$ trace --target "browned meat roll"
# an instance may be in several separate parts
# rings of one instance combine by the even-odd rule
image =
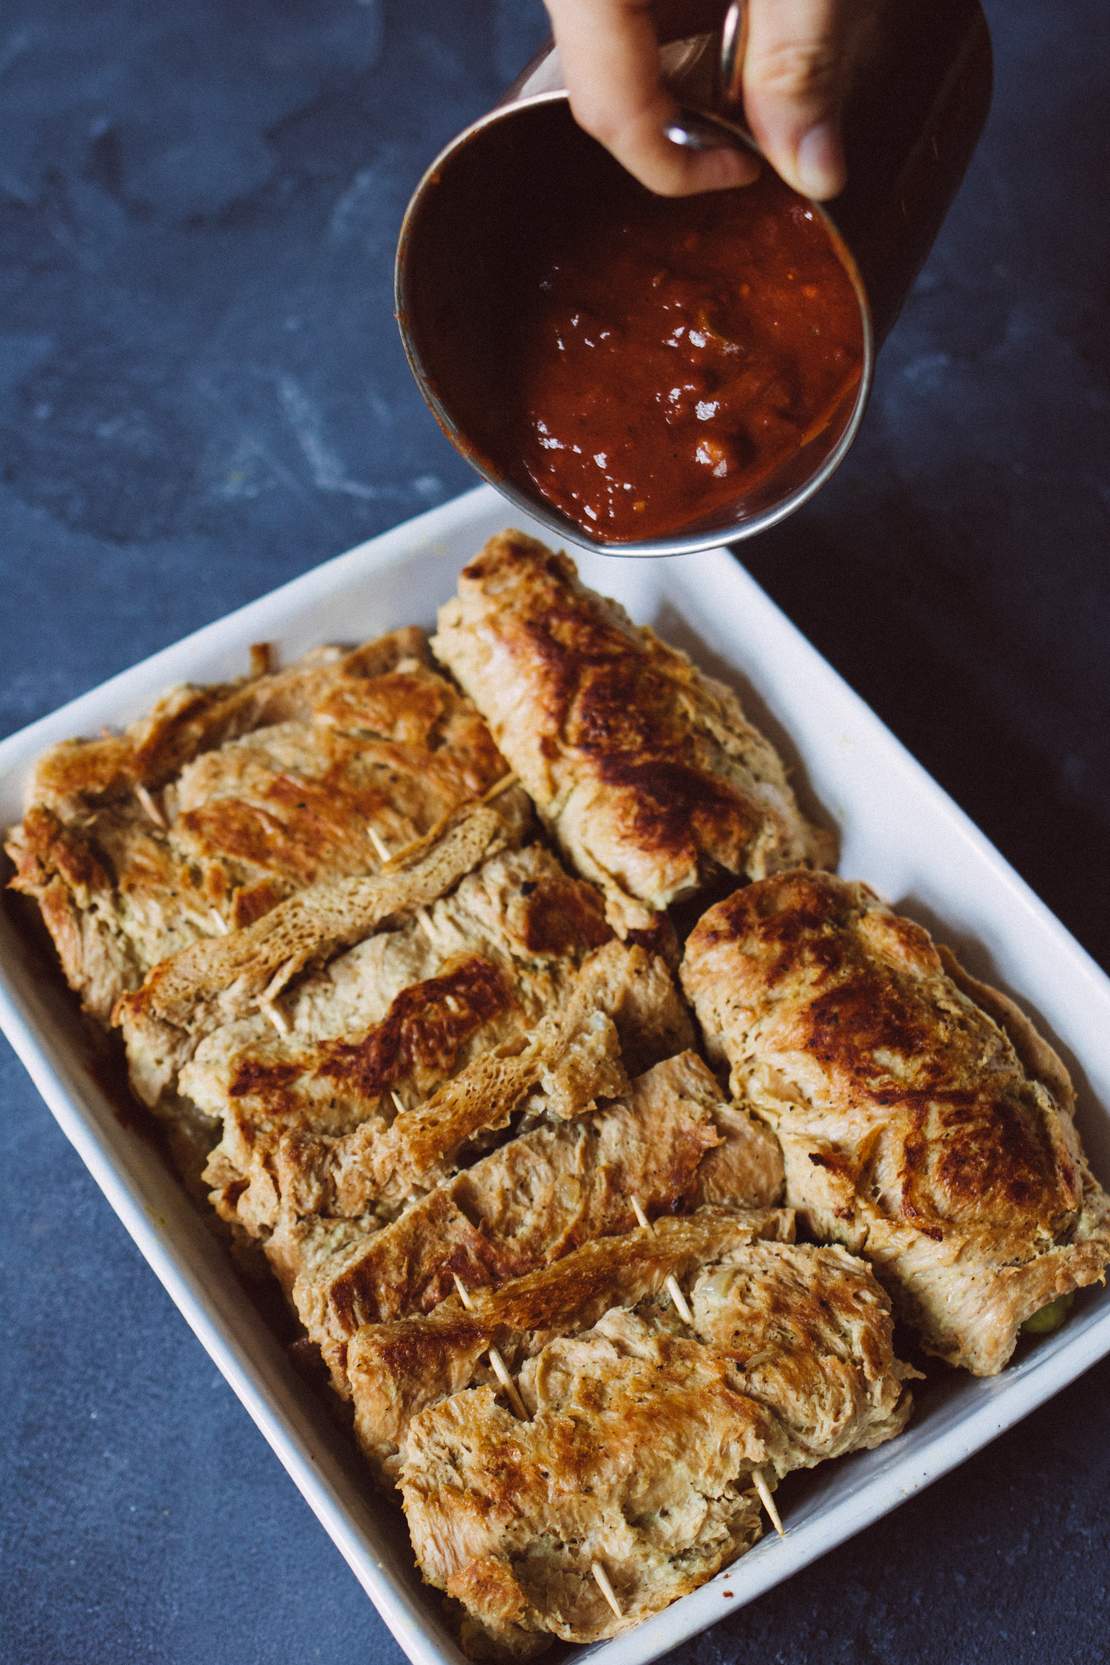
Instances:
[[[749,723],[734,692],[698,671],[685,655],[631,622],[619,606],[580,584],[573,563],[521,534],[508,532],[492,540],[461,574],[457,598],[441,609],[433,650],[449,666],[485,717],[499,746],[575,867],[603,887],[615,925],[623,932],[653,927],[657,911],[696,893],[720,875],[756,878],[779,868],[831,856],[831,841],[803,818],[775,748]]]
[[[635,1080],[624,1096],[571,1119],[545,1118],[413,1202],[394,1221],[283,1218],[265,1245],[272,1264],[290,1291],[299,1316],[343,1387],[348,1339],[361,1325],[430,1309],[452,1293],[456,1274],[470,1290],[522,1275],[564,1255],[590,1239],[630,1230],[636,1223],[634,1196],[649,1215],[718,1202],[773,1203],[781,1188],[781,1161],[773,1136],[724,1098],[713,1075],[695,1054],[686,1052],[660,1063]]]
[[[668,1277],[687,1285],[705,1267],[758,1237],[792,1241],[795,1220],[791,1210],[708,1205],[687,1216],[662,1216],[646,1229],[595,1239],[541,1270],[471,1295],[467,1309],[454,1296],[429,1313],[357,1329],[347,1347],[347,1371],[359,1443],[382,1479],[395,1479],[398,1453],[409,1423],[422,1410],[467,1387],[497,1382],[488,1365],[489,1348],[496,1347],[509,1370],[515,1371],[557,1337],[589,1329],[613,1306],[631,1306],[663,1291]]]
[[[909,1413],[906,1370],[894,1357],[888,1300],[868,1268],[844,1250],[761,1241],[736,1243],[685,1276],[691,1325],[679,1317],[665,1294],[613,1308],[583,1332],[552,1340],[524,1363],[517,1382],[528,1417],[519,1420],[487,1386],[470,1387],[418,1413],[403,1436],[399,1480],[416,1557],[425,1578],[463,1605],[463,1643],[474,1655],[529,1656],[555,1640],[593,1642],[633,1625],[701,1584],[750,1546],[761,1533],[760,1503],[752,1482],[757,1468],[769,1481],[850,1451],[876,1446],[900,1431]],[[617,1617],[593,1569],[600,1568],[621,1611]]]
[[[893,912],[869,888],[824,874],[792,872],[767,879],[710,908],[687,941],[681,976],[713,1054],[730,1063],[733,1091],[775,1130],[784,1150],[787,1198],[821,1237],[836,1239],[868,1256],[931,1352],[983,1376],[999,1371],[1012,1354],[1022,1323],[1056,1297],[1103,1278],[1110,1256],[1110,1201],[1089,1170],[1074,1126],[1074,1089],[1059,1059],[1012,1002],[968,977],[919,925]]]
[[[107,1022],[119,997],[138,986],[152,967],[191,942],[249,924],[296,890],[334,877],[376,872],[383,846],[398,852],[496,784],[506,768],[474,706],[430,666],[423,632],[404,628],[350,652],[322,648],[286,670],[262,673],[236,684],[174,689],[121,735],[58,744],[40,760],[32,780],[24,819],[8,837],[16,888],[36,898],[69,982],[95,1016]]]

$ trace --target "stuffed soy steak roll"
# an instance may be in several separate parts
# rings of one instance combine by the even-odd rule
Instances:
[[[395,1218],[283,1218],[265,1244],[267,1255],[288,1290],[309,1337],[318,1345],[340,1391],[346,1391],[347,1344],[360,1326],[430,1310],[454,1292],[456,1276],[471,1292],[538,1269],[595,1238],[628,1231],[638,1223],[634,1198],[648,1216],[720,1202],[766,1206],[778,1201],[782,1180],[781,1158],[775,1140],[759,1123],[724,1097],[714,1076],[693,1052],[683,1052],[658,1064],[633,1080],[625,1094],[571,1117],[546,1114],[541,1091],[532,1124],[407,1205]]]
[[[765,879],[709,909],[687,940],[681,976],[713,1056],[729,1062],[733,1091],[775,1130],[785,1153],[786,1197],[818,1236],[838,1240],[868,1257],[929,1351],[980,1376],[998,1372],[1010,1358],[1024,1322],[1078,1288],[1103,1279],[1110,1260],[1110,1200],[1090,1172],[1074,1125],[1074,1089],[1060,1060],[1011,1001],[974,980],[917,924],[895,913],[865,886],[821,873],[792,872]]]
[[[348,1016],[365,943],[418,923],[421,913],[456,891],[465,879],[505,851],[518,848],[531,832],[531,810],[520,788],[512,788],[487,805],[465,805],[435,835],[400,854],[374,874],[332,878],[296,892],[246,927],[194,942],[156,965],[137,989],[118,1000],[112,1017],[122,1032],[132,1087],[141,1101],[154,1109],[172,1104],[181,1072],[206,1037],[227,1026],[256,1018],[281,1030],[288,998],[309,996],[313,1025],[333,1034]],[[566,923],[556,939],[574,935],[579,923],[597,942],[609,934],[596,899],[586,899],[581,920],[568,889],[573,882],[557,868]]]
[[[385,850],[396,853],[504,779],[506,767],[475,707],[430,665],[425,636],[407,627],[350,651],[321,647],[283,670],[268,669],[268,654],[259,650],[254,674],[236,683],[174,688],[122,733],[58,744],[41,758],[32,777],[23,820],[10,832],[7,847],[16,870],[13,886],[36,900],[69,982],[91,1014],[107,1024],[119,997],[137,988],[155,965],[192,943],[249,925],[287,896],[331,878],[377,872]]]
[[[217,1208],[256,1235],[270,1230],[281,1213],[356,1215],[373,1206],[395,1207],[441,1178],[468,1142],[509,1122],[542,1080],[571,1099],[618,1095],[627,1085],[625,1042],[633,1069],[641,1069],[689,1043],[692,1030],[666,965],[643,950],[612,942],[594,892],[564,873],[551,853],[536,845],[490,858],[447,896],[353,946],[290,986],[283,997],[284,1033],[258,1012],[220,1026],[205,1036],[179,1074],[179,1090],[224,1128],[207,1166]],[[551,909],[560,914],[557,932],[544,925]]]
[[[794,1215],[789,1209],[742,1207],[708,1204],[688,1216],[663,1215],[646,1227],[590,1241],[545,1268],[471,1295],[465,1309],[456,1294],[428,1313],[358,1328],[347,1346],[347,1370],[357,1433],[362,1449],[382,1481],[396,1480],[399,1451],[411,1421],[423,1410],[468,1387],[497,1382],[489,1364],[489,1350],[496,1346],[508,1370],[516,1372],[555,1338],[588,1329],[613,1307],[630,1307],[665,1290],[668,1278],[685,1285],[708,1264],[720,1263],[757,1238],[793,1241]]]
[[[483,713],[500,748],[572,863],[606,894],[610,916],[622,934],[656,926],[658,913],[723,876],[755,878],[789,865],[831,859],[832,840],[804,819],[774,746],[748,721],[734,692],[695,668],[686,655],[631,622],[619,605],[580,584],[573,562],[519,533],[507,532],[492,540],[460,575],[458,596],[441,609],[433,648]]]
[[[894,1356],[889,1301],[867,1266],[844,1250],[747,1239],[738,1232],[731,1245],[716,1244],[701,1265],[680,1269],[689,1322],[664,1288],[637,1299],[634,1288],[587,1328],[550,1340],[522,1363],[516,1382],[526,1416],[513,1415],[488,1384],[466,1388],[414,1415],[402,1437],[398,1479],[417,1561],[425,1579],[462,1604],[462,1643],[474,1656],[528,1657],[553,1641],[590,1642],[615,1635],[696,1588],[755,1543],[763,1529],[758,1487],[850,1451],[874,1447],[900,1432],[909,1414],[908,1372]]]

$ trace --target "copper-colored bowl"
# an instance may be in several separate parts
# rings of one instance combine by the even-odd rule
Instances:
[[[490,417],[510,394],[502,361],[506,320],[499,310],[500,276],[521,246],[522,222],[543,198],[545,179],[557,177],[564,197],[567,179],[596,177],[598,146],[575,125],[554,50],[536,59],[499,106],[466,129],[436,159],[416,189],[403,223],[396,260],[396,308],[405,351],[422,393],[447,436],[485,478],[557,537],[621,555],[666,555],[692,552],[751,536],[785,517],[809,499],[838,467],[856,436],[872,385],[876,345],[893,321],[966,167],[990,99],[990,42],[977,0],[935,0],[927,22],[906,15],[917,8],[891,7],[895,31],[846,120],[851,185],[831,210],[812,204],[853,284],[860,311],[861,374],[825,423],[745,498],[669,536],[610,544],[591,536],[537,493],[519,458],[505,453],[500,424]],[[743,128],[714,109],[720,36],[700,35],[664,48],[667,76],[686,108],[738,144],[755,147]]]

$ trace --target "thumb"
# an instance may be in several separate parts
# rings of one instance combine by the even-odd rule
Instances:
[[[845,164],[839,124],[840,109],[849,77],[851,0],[749,0],[748,30],[743,72],[744,105],[749,125],[766,158],[785,181],[806,196],[821,200],[838,194],[845,182]]]

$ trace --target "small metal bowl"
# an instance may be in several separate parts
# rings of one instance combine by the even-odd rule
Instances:
[[[870,303],[856,263],[826,210],[811,204],[851,280],[859,305],[862,357],[860,378],[822,428],[744,498],[667,537],[609,543],[593,537],[539,495],[515,459],[498,454],[488,414],[509,396],[497,349],[506,321],[497,315],[498,276],[519,246],[520,205],[542,190],[555,169],[562,181],[584,171],[583,147],[599,149],[575,124],[565,90],[557,87],[521,92],[467,128],[436,158],[417,188],[403,221],[396,262],[395,287],[396,311],[406,354],[420,390],[446,435],[479,472],[518,507],[560,539],[623,556],[658,556],[691,553],[755,535],[799,508],[823,485],[844,458],[858,429],[872,385],[875,348]],[[744,130],[707,108],[693,106],[683,116],[695,139],[705,140],[707,125],[726,141],[756,148]]]

